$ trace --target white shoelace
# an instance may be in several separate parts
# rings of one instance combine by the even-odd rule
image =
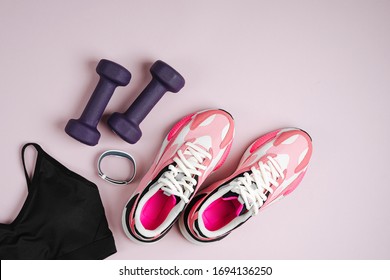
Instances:
[[[211,160],[211,154],[207,152],[204,148],[198,146],[190,142],[184,143],[187,147],[183,152],[179,150],[173,160],[176,164],[176,167],[173,164],[169,165],[169,171],[165,172],[158,180],[157,187],[161,188],[166,194],[180,197],[185,203],[189,203],[189,195],[194,191],[194,187],[197,183],[197,180],[193,177],[196,175],[200,176],[203,173],[199,170],[205,171],[207,167],[201,163],[207,158]],[[187,189],[188,193],[184,194]]]
[[[272,194],[273,192],[271,185],[278,187],[279,185],[277,181],[279,177],[284,178],[284,174],[279,164],[272,157],[268,156],[267,159],[268,159],[265,163],[261,162],[258,162],[259,168],[251,167],[252,174],[245,172],[242,177],[238,178],[231,183],[235,185],[232,191],[240,195],[248,211],[251,210],[253,215],[257,215],[259,209],[264,203],[267,199],[267,197],[264,193],[264,189],[265,190]]]

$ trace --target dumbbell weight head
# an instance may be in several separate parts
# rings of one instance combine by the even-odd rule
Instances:
[[[70,119],[65,128],[66,133],[77,140],[85,144],[92,146],[96,145],[100,138],[100,134],[97,129],[97,125],[114,91],[117,86],[125,86],[130,82],[131,76],[129,71],[117,63],[104,59],[103,59],[97,64],[96,72],[100,75],[100,79],[85,108],[80,118],[78,119]]]
[[[117,86],[125,86],[129,84],[131,78],[131,74],[127,69],[120,65],[114,62],[110,61],[106,59],[101,59],[96,68],[96,72],[102,77],[113,82]]]
[[[136,143],[141,137],[142,136],[142,132],[140,128],[138,123],[124,117],[124,114],[116,112],[110,116],[110,117],[108,121],[109,126],[111,127],[112,131],[124,140],[129,143],[132,144]]]
[[[181,90],[184,86],[185,82],[184,78],[174,69],[170,66],[164,62],[160,60],[158,60],[151,66],[150,71],[152,75],[153,78],[157,80],[162,84],[163,84],[166,89],[166,90],[171,92],[176,93]]]
[[[65,128],[65,130],[67,134],[80,142],[90,146],[95,146],[98,142],[100,138],[100,133],[97,129],[96,127],[93,127],[79,121],[79,119],[70,119],[67,124]]]

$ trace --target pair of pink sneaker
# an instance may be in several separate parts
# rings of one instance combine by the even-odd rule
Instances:
[[[211,173],[221,167],[229,153],[234,136],[234,121],[231,115],[225,111],[216,109],[198,112],[185,117],[175,124],[163,142],[162,147],[153,164],[124,208],[122,220],[125,233],[132,240],[139,243],[153,243],[164,237],[178,219],[181,232],[191,242],[202,244],[220,240],[269,205],[292,192],[302,180],[312,153],[312,145],[310,136],[302,130],[295,128],[287,128],[274,131],[259,138],[248,147],[241,159],[235,172],[227,178],[218,181],[199,192],[197,190]]]

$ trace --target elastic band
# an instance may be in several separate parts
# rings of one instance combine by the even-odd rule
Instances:
[[[108,150],[101,154],[98,160],[97,167],[99,176],[103,179],[110,183],[118,185],[123,185],[128,184],[134,180],[136,173],[136,163],[133,157],[129,154],[125,152],[117,150]],[[108,156],[114,156],[128,159],[132,164],[133,168],[132,176],[128,179],[124,180],[119,180],[108,177],[101,169],[101,163],[103,159]]]

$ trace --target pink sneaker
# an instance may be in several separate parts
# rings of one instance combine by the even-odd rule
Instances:
[[[294,128],[287,128],[271,132],[261,137],[251,144],[244,154],[235,172],[229,177],[211,185],[197,194],[180,217],[179,224],[182,234],[190,241],[197,244],[203,244],[220,240],[228,235],[233,230],[244,223],[253,216],[278,200],[291,193],[301,181],[306,171],[312,152],[312,144],[310,136],[302,130]]]
[[[189,115],[176,123],[164,140],[162,147],[153,164],[141,181],[138,187],[128,202],[123,212],[122,221],[124,230],[127,236],[132,240],[139,243],[150,243],[158,241],[170,230],[182,211],[192,198],[197,189],[209,175],[223,164],[230,150],[234,134],[234,122],[230,114],[222,110],[206,110]]]

